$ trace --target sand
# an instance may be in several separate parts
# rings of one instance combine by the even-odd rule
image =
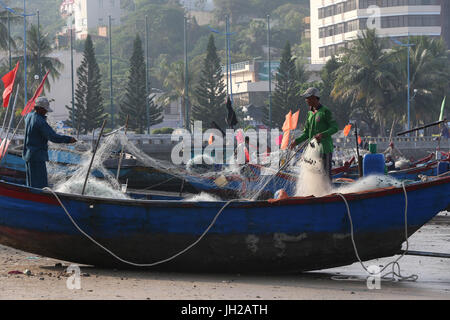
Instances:
[[[403,274],[417,274],[420,278],[415,282],[398,282],[382,281],[379,290],[369,290],[366,284],[365,273],[359,263],[349,266],[291,275],[256,275],[171,273],[155,272],[150,270],[134,271],[101,269],[88,266],[81,266],[80,289],[68,289],[67,284],[70,274],[65,272],[70,263],[38,256],[6,247],[0,245],[0,299],[127,299],[160,300],[206,300],[210,299],[227,300],[306,300],[327,299],[337,300],[348,299],[368,299],[372,300],[385,299],[393,300],[402,299],[450,299],[450,259],[406,256],[400,262]],[[450,213],[425,226],[410,238],[410,250],[427,251],[450,253]],[[385,265],[394,258],[385,258],[364,263],[366,264]],[[31,271],[31,275],[19,274],[7,274],[11,271],[23,272],[27,269]],[[331,279],[335,276],[352,276],[344,280]]]

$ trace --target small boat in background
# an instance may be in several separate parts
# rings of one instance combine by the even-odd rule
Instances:
[[[173,192],[183,192],[181,191],[193,192],[197,191],[190,185],[181,179],[182,173],[175,175],[169,173],[153,167],[142,165],[133,157],[127,157],[122,160],[119,178],[120,183],[126,184],[131,188],[140,189],[155,190],[154,189]],[[49,156],[49,160],[47,168],[49,175],[62,173],[64,176],[69,177],[74,174],[80,164],[83,160],[83,153],[73,149],[67,148],[61,148],[55,149],[49,148],[48,152]],[[26,175],[25,170],[25,162],[22,158],[21,151],[22,147],[17,147],[8,151],[0,169],[0,176],[5,180],[16,183],[25,184]],[[102,165],[114,176],[116,176],[119,161],[117,157],[106,160]],[[97,170],[93,170],[92,175],[100,179],[104,178],[103,174]]]

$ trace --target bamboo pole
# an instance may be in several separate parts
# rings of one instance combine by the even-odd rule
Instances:
[[[119,180],[120,171],[121,167],[122,161],[124,151],[124,147],[122,144],[121,152],[119,158],[118,166],[117,171],[116,178],[118,182]],[[128,127],[129,115],[127,115],[125,127],[125,131],[124,132],[126,137]]]
[[[101,131],[97,140],[97,142],[93,151],[93,153],[88,170],[86,174],[81,196],[82,195],[84,195],[86,186],[88,181],[89,176],[92,166],[94,160],[98,147],[99,143],[103,133],[104,128],[106,124],[107,120],[104,120],[103,124],[101,128]]]

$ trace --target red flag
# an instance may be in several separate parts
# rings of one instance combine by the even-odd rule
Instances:
[[[285,117],[285,121],[282,128],[283,132],[288,131],[286,130],[290,130],[291,126],[291,123],[292,113],[291,110]]]
[[[50,71],[48,71],[44,77],[42,81],[36,91],[32,99],[30,99],[25,107],[22,112],[22,116],[24,116],[33,110],[33,109],[35,105],[35,101],[41,94],[42,93],[45,82]]]
[[[19,62],[17,62],[16,67],[5,75],[2,78],[3,83],[5,88],[3,94],[3,107],[7,107],[9,103],[11,93],[12,93],[13,88],[15,80],[19,65]]]
[[[291,119],[291,123],[290,128],[291,130],[295,130],[297,128],[299,116],[299,111],[298,111],[292,115]]]
[[[358,137],[358,144],[361,145],[362,141],[361,137],[359,135]]]
[[[345,137],[347,137],[350,132],[352,126],[353,125],[349,124],[346,126],[345,127],[343,131]]]
[[[288,130],[284,132],[283,138],[281,146],[281,148],[279,149],[283,150],[287,149],[289,145],[290,139],[290,131]]]
[[[9,139],[5,139],[1,142],[0,147],[0,159],[2,159],[6,153],[8,149],[10,142],[10,140]]]

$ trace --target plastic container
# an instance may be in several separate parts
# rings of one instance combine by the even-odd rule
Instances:
[[[384,175],[385,173],[385,158],[383,154],[366,154],[363,159],[363,176],[374,175]]]
[[[448,172],[450,169],[450,163],[448,162],[439,162],[437,168],[437,175],[439,175]]]
[[[377,144],[375,143],[369,143],[369,152],[372,154],[376,154],[377,152]]]

